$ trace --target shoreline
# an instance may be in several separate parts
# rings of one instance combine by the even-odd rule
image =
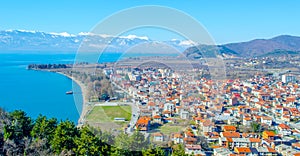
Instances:
[[[87,106],[87,99],[86,95],[87,89],[85,85],[83,83],[76,79],[72,76],[66,74],[62,72],[56,71],[52,71],[50,72],[54,72],[62,75],[72,80],[72,87],[73,89],[73,85],[74,81],[80,88],[82,97],[82,108],[78,121],[78,126],[82,125],[84,123],[85,119],[85,117],[88,111]]]

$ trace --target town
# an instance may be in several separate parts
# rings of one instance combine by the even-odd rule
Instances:
[[[133,116],[130,123],[125,130],[125,133],[129,133],[135,130],[139,130],[149,137],[152,142],[163,147],[178,144],[184,144],[185,154],[202,155],[206,155],[209,153],[217,156],[232,155],[257,155],[261,156],[268,155],[300,155],[300,98],[299,75],[289,72],[274,74],[261,73],[255,74],[246,79],[237,79],[215,80],[203,77],[202,69],[198,68],[183,71],[179,70],[175,70],[167,67],[154,67],[150,65],[146,65],[139,67],[119,66],[115,68],[109,67],[103,69],[103,72],[109,77],[112,84],[125,93],[123,102],[133,102],[134,106]]]

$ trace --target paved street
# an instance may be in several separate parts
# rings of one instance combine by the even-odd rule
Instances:
[[[134,101],[130,103],[128,103],[131,107],[132,113],[131,122],[130,120],[129,126],[126,131],[126,133],[131,134],[134,132],[134,127],[139,117],[140,111],[139,113],[140,109],[139,111],[138,103]],[[129,95],[130,95],[129,92],[124,89],[120,86],[114,82],[112,82],[112,84],[123,91]]]

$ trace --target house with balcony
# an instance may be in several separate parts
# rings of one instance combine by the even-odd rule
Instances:
[[[292,134],[291,128],[287,125],[282,123],[277,126],[278,132],[278,134],[280,134],[284,136],[288,136]]]
[[[275,136],[275,133],[272,131],[264,131],[262,134],[262,138],[265,139],[274,140]]]
[[[153,135],[153,141],[156,142],[163,142],[164,140],[164,135],[160,132],[155,133],[151,134]]]
[[[140,130],[141,131],[148,131],[150,127],[150,124],[151,118],[146,116],[144,116],[140,117],[137,121],[136,125],[136,129]]]

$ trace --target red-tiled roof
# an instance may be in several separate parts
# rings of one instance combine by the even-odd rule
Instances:
[[[239,153],[251,153],[251,149],[248,147],[235,147],[235,151]]]
[[[162,136],[164,135],[160,132],[155,132],[157,133],[153,133],[153,136]]]
[[[291,128],[287,125],[282,123],[277,126],[280,127],[282,129],[289,129]]]
[[[145,117],[140,117],[137,122],[137,124],[149,124],[147,123],[151,120],[150,117],[143,116]]]
[[[272,153],[276,153],[278,152],[274,149],[269,147],[267,147],[268,151]]]
[[[267,134],[269,137],[274,137],[275,135],[276,134],[272,131],[264,131],[263,133]]]
[[[236,127],[231,125],[226,125],[223,127],[224,131],[236,131]]]
[[[257,138],[249,138],[249,141],[253,143],[256,142],[257,143],[261,142],[261,139]]]
[[[239,138],[240,137],[240,133],[238,132],[222,132],[223,137],[230,138]]]
[[[156,115],[152,117],[155,119],[160,119],[162,117],[160,115]]]
[[[176,133],[172,136],[175,138],[183,138],[182,134],[180,133]]]

